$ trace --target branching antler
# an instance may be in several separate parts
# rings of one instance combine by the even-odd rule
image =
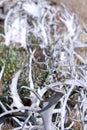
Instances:
[[[9,47],[11,44],[21,46],[26,52],[28,60],[26,61],[28,62],[24,69],[19,69],[19,71],[14,74],[11,82],[9,85],[12,102],[8,104],[9,101],[4,104],[4,103],[0,101],[0,107],[1,109],[0,118],[8,116],[12,118],[19,126],[14,126],[14,130],[23,129],[28,129],[32,130],[35,129],[52,130],[59,129],[63,130],[70,129],[74,129],[76,122],[79,122],[79,126],[83,129],[87,128],[86,122],[87,110],[86,104],[87,100],[87,65],[86,52],[82,53],[79,49],[87,48],[87,46],[85,42],[80,41],[80,37],[84,30],[80,26],[77,20],[76,14],[71,14],[63,4],[60,8],[52,6],[49,2],[37,0],[36,2],[31,0],[21,1],[17,0],[10,10],[7,13],[4,24],[4,30],[5,34],[0,34],[5,40],[4,44]],[[26,97],[31,103],[29,107],[29,102],[25,103],[28,104],[25,106],[22,101]],[[5,70],[5,66],[3,66],[0,72],[0,81]],[[26,83],[17,79],[22,78],[24,72],[27,78],[25,79]],[[72,113],[72,108],[75,113],[73,117],[76,117],[74,118],[68,116]],[[42,61],[38,60],[41,55],[44,60]],[[13,103],[15,107],[9,107]],[[1,4],[6,1],[2,0],[0,3]],[[38,125],[38,120],[41,122]],[[38,50],[40,52],[38,55]],[[20,91],[23,90],[23,92]],[[13,108],[16,107],[16,109]]]

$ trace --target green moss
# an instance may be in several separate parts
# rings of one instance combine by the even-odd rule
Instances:
[[[0,26],[0,33],[2,33],[3,35],[4,31],[4,27],[2,26]]]
[[[27,57],[25,50],[22,50],[15,47],[15,49],[13,46],[9,46],[9,48],[8,48],[2,43],[0,43],[0,70],[3,64],[5,64],[5,71],[3,75],[2,80],[5,81],[11,79],[12,75],[20,68],[26,63]]]

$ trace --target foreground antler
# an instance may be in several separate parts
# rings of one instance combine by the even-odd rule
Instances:
[[[46,130],[51,130],[52,124],[52,114],[54,109],[56,105],[62,97],[63,95],[63,93],[61,92],[57,92],[53,94],[48,100],[43,103],[43,107],[44,106],[39,112],[41,114],[43,121],[45,129]]]

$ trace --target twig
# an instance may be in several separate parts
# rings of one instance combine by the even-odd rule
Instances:
[[[42,97],[36,92],[34,92],[36,91],[26,86],[22,86],[21,88],[25,88],[29,90],[35,94],[37,98],[41,101],[44,101]]]
[[[5,107],[1,101],[0,100],[0,105],[3,110],[3,111],[7,111],[6,107]]]
[[[1,115],[0,113],[0,118],[7,115],[18,112],[22,110],[25,110],[38,112],[40,109],[36,108],[26,107],[28,106],[24,107],[26,106],[13,110],[10,110],[2,113]]]
[[[4,66],[3,64],[2,69],[0,73],[0,81],[4,72],[5,66],[5,65]]]
[[[63,103],[62,109],[60,110],[62,110],[61,113],[61,122],[62,126],[61,124],[61,130],[64,130],[64,125],[65,119],[66,107],[68,99],[75,86],[75,85],[77,78],[76,76],[75,79],[72,85],[71,86],[71,87],[68,91],[68,92],[65,97],[65,99]]]

